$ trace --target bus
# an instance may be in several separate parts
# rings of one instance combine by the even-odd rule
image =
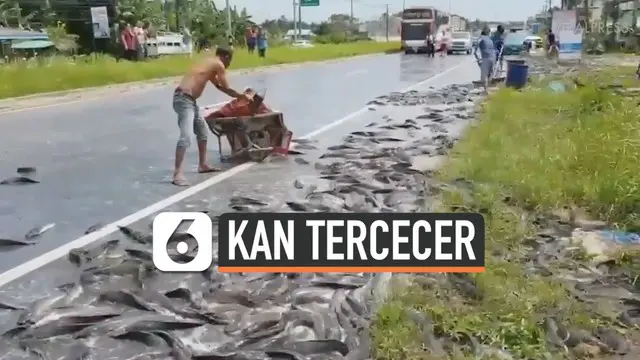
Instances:
[[[409,7],[404,10],[402,14],[401,25],[401,42],[402,50],[406,53],[415,53],[426,52],[427,48],[427,35],[436,33],[436,21],[437,12],[435,8],[431,7]]]

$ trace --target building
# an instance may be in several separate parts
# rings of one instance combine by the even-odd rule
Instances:
[[[35,51],[40,49],[52,47],[53,45],[46,33],[34,31],[30,31],[13,28],[4,27],[0,27],[0,54],[3,55],[11,54],[13,51],[18,49],[23,50],[27,50],[27,49]]]

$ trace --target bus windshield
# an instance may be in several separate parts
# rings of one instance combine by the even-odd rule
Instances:
[[[429,32],[429,24],[423,23],[403,23],[401,29],[401,36],[405,41],[410,40],[408,41],[415,40],[425,40]]]

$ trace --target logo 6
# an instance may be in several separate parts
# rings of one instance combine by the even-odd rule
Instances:
[[[206,214],[198,212],[165,212],[157,215],[153,221],[153,232],[152,259],[154,264],[158,270],[166,272],[200,272],[204,271],[210,267],[212,263],[213,248],[212,243],[212,221]],[[168,242],[181,223],[186,220],[187,221],[192,220],[193,222],[187,230],[186,233],[192,236],[196,241],[198,247],[198,251],[193,260],[187,263],[178,263],[172,260],[167,251]],[[177,252],[183,254],[188,251],[188,244],[185,242],[179,242],[176,247]]]

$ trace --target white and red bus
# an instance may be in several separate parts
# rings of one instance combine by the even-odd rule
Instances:
[[[402,14],[401,27],[401,32],[402,49],[407,53],[418,53],[427,51],[427,36],[431,34],[435,35],[436,43],[436,51],[441,47],[443,37],[441,33],[445,32],[445,37],[450,43],[452,28],[450,22],[451,18],[447,13],[441,12],[433,7],[423,7],[414,6],[405,9]]]
[[[437,12],[435,8],[431,7],[409,7],[404,10],[402,14],[401,25],[401,39],[402,49],[407,53],[413,53],[426,52],[427,48],[427,35],[434,34],[437,29],[436,21]]]

